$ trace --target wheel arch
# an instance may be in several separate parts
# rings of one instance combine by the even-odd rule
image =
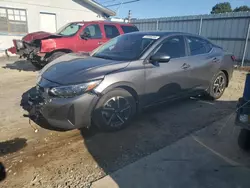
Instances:
[[[224,69],[222,69],[221,72],[223,72],[225,75],[227,79],[226,87],[228,87],[229,81],[229,76],[228,72]]]
[[[129,92],[134,98],[136,102],[136,108],[138,112],[139,106],[139,100],[140,102],[139,96],[137,92],[137,90],[135,86],[134,87],[133,83],[127,82],[118,82],[116,83],[115,83],[111,85],[106,88],[101,92],[100,93],[101,96],[105,95],[107,93],[112,90],[116,88],[120,88],[125,90]]]
[[[57,49],[47,53],[46,54],[45,58],[46,57],[47,58],[53,54],[57,52],[71,53],[74,52],[70,49],[64,48],[60,49]]]
[[[64,48],[60,49],[57,49],[52,52],[60,52],[70,53],[74,52],[70,49]]]

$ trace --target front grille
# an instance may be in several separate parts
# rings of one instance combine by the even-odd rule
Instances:
[[[35,92],[30,92],[28,95],[28,100],[30,105],[35,106],[41,106],[44,102],[44,98],[43,98],[41,93],[37,90],[38,88],[37,86]]]
[[[36,87],[37,92],[42,93],[46,90],[42,87],[38,85]]]

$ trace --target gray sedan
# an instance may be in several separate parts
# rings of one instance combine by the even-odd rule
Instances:
[[[169,32],[135,32],[116,37],[97,49],[88,56],[80,54],[68,54],[60,57],[44,67],[39,76],[37,84],[37,97],[31,97],[29,102],[35,110],[41,115],[53,126],[65,129],[72,129],[84,127],[90,127],[92,123],[102,130],[109,131],[113,131],[121,129],[127,126],[135,114],[143,108],[167,101],[183,97],[202,95],[207,95],[214,99],[219,99],[228,85],[233,72],[234,56],[228,54],[221,48],[202,37],[185,33]]]

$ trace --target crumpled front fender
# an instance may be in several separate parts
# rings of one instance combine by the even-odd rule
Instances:
[[[40,52],[43,53],[47,53],[52,51],[56,49],[56,43],[54,39],[48,39],[44,40],[41,40],[41,47]]]

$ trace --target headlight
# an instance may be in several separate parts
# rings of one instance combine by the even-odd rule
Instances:
[[[101,80],[97,80],[99,81],[94,81],[87,83],[80,84],[76,85],[62,86],[52,88],[49,90],[49,94],[56,97],[64,98],[68,98],[77,96],[82,94],[93,89],[98,85],[100,84]]]
[[[20,49],[24,48],[23,42],[21,41],[16,41],[17,48]]]

